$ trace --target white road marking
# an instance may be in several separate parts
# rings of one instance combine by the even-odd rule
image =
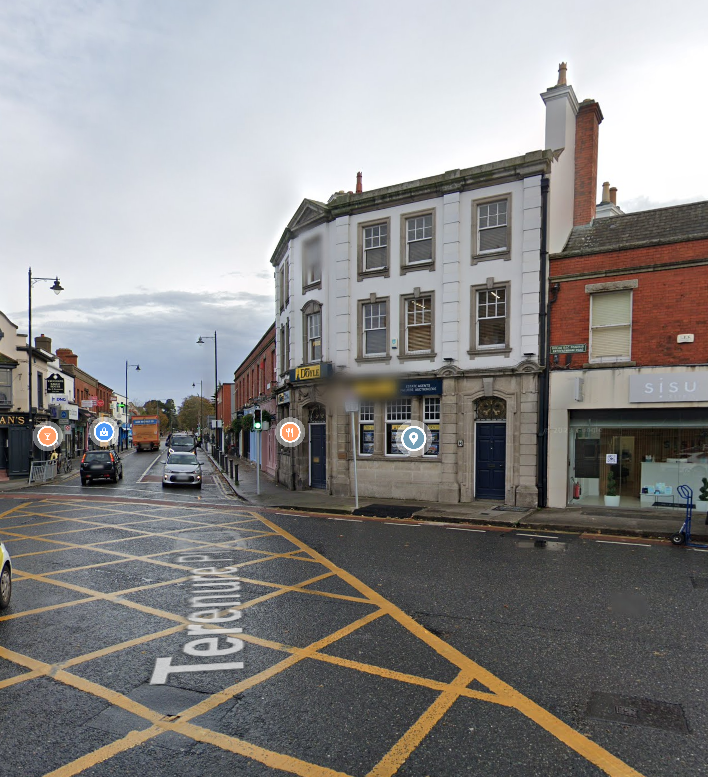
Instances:
[[[535,535],[518,533],[514,536],[522,537],[526,537],[542,539],[552,539],[557,540],[560,538],[556,536],[544,535]]]
[[[450,530],[463,531],[481,533],[486,533],[486,530],[475,529],[459,527],[451,527],[447,526],[446,529]]]
[[[361,519],[345,518],[340,518],[328,517],[329,520],[341,521],[354,522],[363,522],[363,520]],[[305,516],[301,516],[299,517],[303,517]]]
[[[274,514],[279,515],[283,515],[293,517],[307,517],[299,514],[295,514],[287,512],[277,512]]]
[[[699,548],[689,548],[697,552],[708,552],[708,547],[707,549]]]
[[[162,455],[160,452],[157,456],[145,470],[137,481],[138,482],[142,482],[143,478],[148,474],[151,469],[160,459]]]
[[[384,522],[386,525],[405,526],[405,527],[420,528],[420,524],[410,524],[394,522]],[[342,520],[340,519],[334,519],[337,520]]]
[[[634,543],[618,541],[608,541],[596,540],[597,543],[606,544],[612,544],[633,546],[648,547],[653,547],[648,543]]]

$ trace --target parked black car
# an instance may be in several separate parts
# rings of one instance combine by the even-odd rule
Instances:
[[[119,456],[114,451],[104,450],[98,450],[94,451],[89,451],[84,454],[81,461],[80,470],[81,482],[84,486],[94,480],[105,479],[110,480],[115,483],[123,477],[123,467]]]

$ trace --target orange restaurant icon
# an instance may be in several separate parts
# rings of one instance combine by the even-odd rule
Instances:
[[[300,436],[301,432],[297,424],[291,422],[283,424],[280,430],[280,434],[284,442],[295,443]]]
[[[40,429],[38,434],[38,438],[41,443],[46,446],[50,446],[56,444],[58,440],[58,433],[54,428],[49,426],[45,426]]]

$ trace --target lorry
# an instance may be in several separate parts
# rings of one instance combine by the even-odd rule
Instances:
[[[158,416],[133,416],[131,419],[133,443],[137,452],[145,450],[159,450],[160,442],[160,420]]]

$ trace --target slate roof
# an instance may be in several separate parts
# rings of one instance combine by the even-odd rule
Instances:
[[[0,365],[5,365],[18,366],[19,363],[15,360],[1,353],[0,354]]]
[[[574,227],[562,252],[554,256],[561,257],[584,255],[708,238],[708,201],[694,203],[632,213],[593,220],[590,224]]]

